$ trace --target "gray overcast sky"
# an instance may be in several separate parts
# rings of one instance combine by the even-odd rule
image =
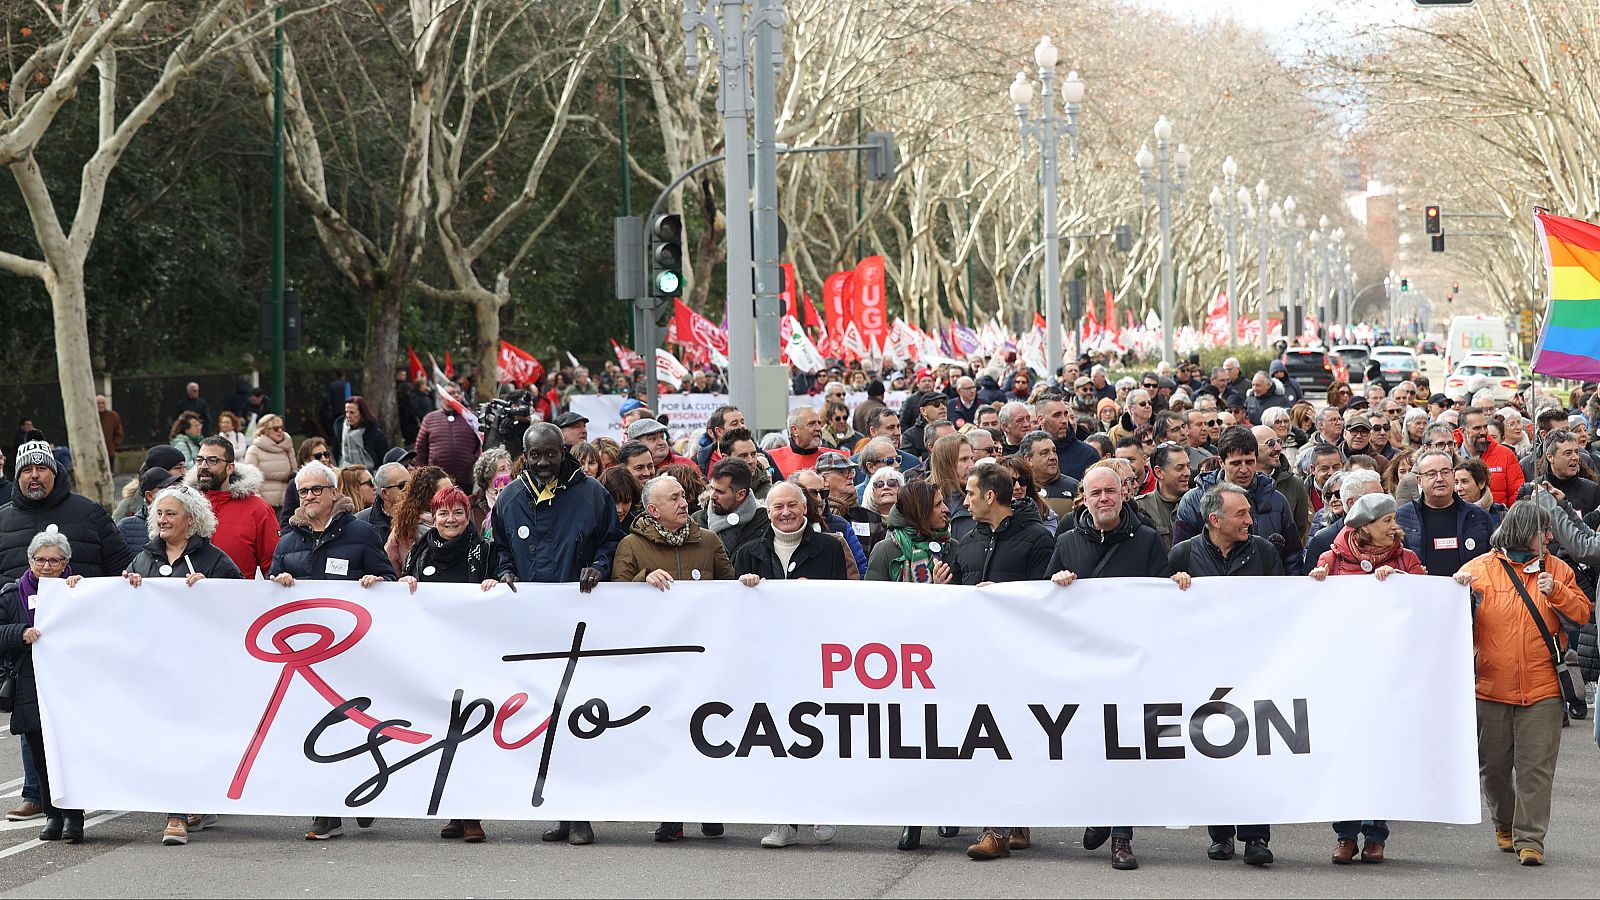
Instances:
[[[1421,14],[1408,0],[1138,0],[1142,5],[1163,10],[1178,16],[1203,20],[1219,16],[1227,16],[1272,33],[1285,49],[1292,52],[1302,46],[1294,28],[1311,16],[1322,18],[1330,14],[1340,23],[1346,25],[1370,24],[1407,18]],[[1435,11],[1431,15],[1451,15],[1452,11]]]

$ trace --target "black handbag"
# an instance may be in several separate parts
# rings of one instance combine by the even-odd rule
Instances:
[[[16,664],[9,662],[0,662],[0,712],[10,713],[14,710],[16,687]]]
[[[1564,703],[1569,710],[1585,709],[1586,705],[1585,695],[1574,674],[1567,664],[1558,642],[1547,626],[1513,566],[1502,558],[1501,562],[1538,629],[1549,652],[1562,691]]]

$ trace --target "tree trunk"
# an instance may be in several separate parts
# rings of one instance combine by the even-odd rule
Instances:
[[[399,443],[400,437],[394,380],[394,370],[398,355],[404,285],[393,281],[386,281],[367,295],[367,344],[364,362],[364,381],[361,392],[373,414],[382,424],[392,443]]]
[[[499,296],[487,291],[482,291],[475,294],[472,305],[476,324],[476,356],[478,364],[478,378],[475,386],[480,400],[494,396],[499,351],[500,335],[499,312],[503,302]]]
[[[112,475],[95,404],[95,386],[87,332],[85,288],[82,266],[57,261],[45,283],[51,297],[59,377],[67,428],[68,443],[73,455],[77,491],[107,506],[114,501]]]

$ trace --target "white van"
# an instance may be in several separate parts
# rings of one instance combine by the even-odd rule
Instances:
[[[1451,318],[1444,349],[1444,363],[1447,371],[1453,371],[1455,366],[1471,354],[1500,353],[1509,356],[1511,352],[1509,335],[1504,318],[1485,316],[1459,316]]]

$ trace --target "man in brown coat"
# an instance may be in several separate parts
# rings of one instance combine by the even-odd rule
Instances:
[[[119,414],[110,408],[106,396],[102,394],[96,396],[96,401],[99,420],[109,457],[114,469],[116,453],[125,436],[123,424]]]
[[[644,485],[641,500],[644,512],[635,519],[631,532],[618,545],[612,571],[612,582],[645,582],[662,591],[669,591],[676,580],[731,580],[736,576],[734,568],[720,538],[689,519],[687,498],[681,484],[670,475],[657,475]],[[674,842],[683,836],[683,822],[662,822],[653,834],[657,842]],[[724,827],[721,823],[701,823],[702,834],[712,837],[723,835]]]

